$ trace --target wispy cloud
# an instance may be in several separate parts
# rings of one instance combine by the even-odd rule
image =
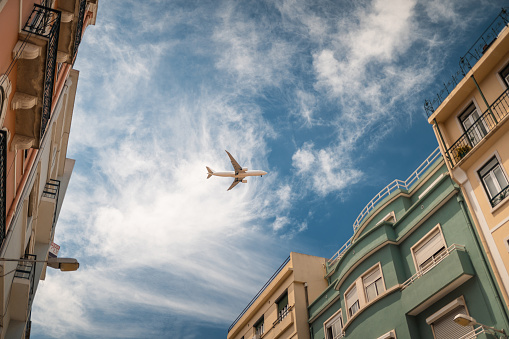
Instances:
[[[51,273],[38,291],[33,312],[34,326],[51,337],[161,337],[161,333],[172,333],[173,337],[192,338],[200,336],[184,325],[195,321],[223,326],[235,318],[253,292],[262,286],[277,257],[286,257],[288,251],[283,242],[311,229],[312,212],[299,217],[292,213],[297,205],[304,206],[310,195],[342,197],[350,186],[361,182],[368,174],[358,168],[358,155],[376,149],[377,143],[415,115],[415,93],[430,82],[437,67],[429,62],[430,46],[442,44],[440,37],[423,35],[416,12],[421,3],[400,0],[351,2],[340,5],[333,1],[278,0],[246,3],[223,2],[111,1],[101,4],[97,26],[87,29],[76,66],[81,70],[68,155],[78,159],[59,220],[55,241],[63,245],[61,255],[79,257],[83,267],[69,275]],[[206,164],[217,170],[232,167],[223,150],[228,149],[244,167],[269,170],[269,174],[226,192],[232,181],[216,177],[206,180]],[[437,21],[447,19],[436,16],[443,8],[455,10],[453,4],[433,2],[426,16]],[[285,141],[284,160],[269,161]],[[420,58],[409,58],[416,46],[429,55]]]

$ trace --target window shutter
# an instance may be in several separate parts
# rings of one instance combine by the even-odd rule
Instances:
[[[436,339],[455,339],[460,338],[473,330],[473,327],[469,326],[463,326],[456,323],[453,320],[456,315],[460,313],[467,314],[465,307],[462,306],[455,309],[443,317],[433,322],[433,329]]]
[[[350,307],[358,300],[357,291],[356,287],[353,287],[348,293],[346,296],[347,305],[348,309]]]
[[[415,256],[418,268],[427,260],[440,250],[440,249],[445,247],[445,245],[442,238],[441,233],[437,230],[436,234],[432,235],[432,237],[426,242],[417,249],[415,251]]]
[[[379,268],[378,268],[363,278],[364,287],[365,286],[367,286],[371,284],[381,277],[380,271]]]

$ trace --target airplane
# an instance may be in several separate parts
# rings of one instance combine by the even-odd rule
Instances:
[[[249,170],[245,167],[241,167],[229,152],[225,150],[229,157],[233,166],[234,171],[229,171],[217,172],[206,166],[208,173],[207,180],[212,176],[228,177],[232,177],[235,179],[231,185],[227,190],[228,191],[234,188],[240,182],[244,183],[248,183],[245,177],[250,176],[262,176],[268,173],[260,170]]]

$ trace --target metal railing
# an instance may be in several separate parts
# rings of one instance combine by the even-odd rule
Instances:
[[[52,199],[55,199],[55,209],[53,213],[53,221],[51,231],[51,236],[52,238],[55,230],[57,220],[58,204],[60,185],[60,180],[50,179],[46,184],[44,188],[42,196],[45,197]]]
[[[498,333],[484,325],[481,325],[476,328],[475,329],[459,338],[460,339],[473,339],[478,337],[479,335],[484,334],[488,334],[492,336],[494,337],[492,338],[507,338],[506,336],[502,336]]]
[[[40,137],[42,138],[46,129],[49,120],[51,115],[51,110],[54,84],[56,69],[56,64],[58,44],[60,26],[61,12],[57,10],[36,4],[34,4],[34,8],[22,30],[30,34],[35,34],[48,40],[46,64],[45,70],[43,99]]]
[[[448,158],[452,166],[454,166],[473,148],[485,138],[509,113],[509,89],[506,89],[490,106],[462,135],[447,151]]]
[[[496,195],[491,199],[490,198],[490,203],[492,207],[494,207],[507,197],[509,196],[509,185],[508,185],[504,188]]]
[[[360,225],[366,216],[374,209],[378,202],[396,190],[402,188],[406,190],[420,178],[421,174],[427,170],[435,161],[440,155],[440,149],[437,147],[419,167],[404,181],[397,179],[392,182],[379,192],[364,208],[359,215],[355,221],[353,225],[354,233],[360,226]]]
[[[78,21],[77,24],[75,38],[72,57],[72,61],[74,64],[75,57],[77,53],[78,48],[81,42],[84,19],[85,15],[86,7],[87,0],[80,0],[79,7]]]
[[[419,269],[416,273],[402,284],[402,289],[404,289],[411,285],[415,281],[420,278],[436,266],[444,259],[449,256],[450,253],[457,250],[466,251],[465,246],[456,244],[452,244],[451,246],[431,257],[431,261],[424,266]]]
[[[278,313],[278,317],[275,322],[274,320],[273,327],[277,325],[279,323],[285,318],[289,315],[292,310],[294,306],[288,306],[288,304],[285,308]]]
[[[437,93],[436,97],[430,100],[425,100],[424,108],[429,118],[434,112],[475,64],[496,39],[502,30],[506,27],[509,22],[509,15],[506,8],[502,8],[501,12],[496,17],[467,52],[464,56],[460,58],[459,65],[460,69],[455,73],[451,77],[447,83],[443,82],[443,88]]]
[[[30,309],[33,300],[34,294],[35,269],[36,263],[32,262],[24,261],[21,259],[16,269],[14,276],[15,277],[23,279],[28,279],[30,282],[29,303],[28,305]],[[37,260],[37,256],[33,254],[25,254],[24,259],[33,260]]]
[[[230,331],[236,324],[240,319],[252,305],[256,300],[265,290],[269,285],[282,270],[289,262],[290,260],[290,255],[283,263],[269,279],[255,296],[248,304],[234,321],[230,326],[228,329],[228,334]]]
[[[347,249],[352,245],[352,241],[353,237],[349,239],[348,240],[331,258],[328,261],[328,265],[330,266],[332,265],[343,256]]]
[[[7,162],[7,132],[4,130],[0,130],[0,245],[2,244],[5,237],[6,231],[6,216],[7,212],[6,207],[6,192]]]

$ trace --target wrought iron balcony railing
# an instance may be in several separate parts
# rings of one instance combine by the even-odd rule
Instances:
[[[77,24],[75,39],[72,58],[73,62],[74,62],[77,51],[79,46],[81,42],[83,26],[86,8],[86,5],[87,1],[85,0],[80,0],[79,7],[78,21]]]
[[[0,130],[0,245],[2,244],[5,237],[6,231],[6,216],[7,212],[6,207],[6,192],[7,162],[7,132],[3,130]]]
[[[464,56],[460,58],[459,65],[460,69],[455,73],[451,77],[447,83],[443,82],[443,87],[432,100],[425,100],[424,108],[429,118],[434,112],[474,65],[481,58],[485,52],[497,38],[500,33],[509,23],[509,14],[507,8],[503,8],[501,11],[488,27],[481,35]]]
[[[466,251],[465,246],[456,244],[452,244],[451,246],[435,255],[431,257],[430,262],[420,269],[411,277],[402,284],[402,289],[405,289],[418,279],[420,278],[436,266],[443,260],[447,257],[454,251],[458,250],[462,251]]]
[[[256,300],[265,290],[269,285],[282,270],[289,262],[290,260],[290,255],[283,263],[269,279],[265,284],[239,315],[230,326],[228,329],[228,332],[232,331],[231,330],[236,324],[240,319],[253,304]]]
[[[18,278],[24,279],[28,279],[30,281],[29,304],[30,309],[33,299],[34,295],[34,289],[35,269],[36,263],[31,261],[32,262],[24,261],[21,259],[16,269],[14,276]],[[25,254],[24,259],[37,260],[37,256],[33,254]]]
[[[53,222],[51,232],[52,237],[54,233],[57,220],[57,214],[60,185],[60,180],[50,179],[46,184],[44,188],[42,196],[47,198],[54,199],[55,199],[55,208],[53,216]]]
[[[60,26],[61,12],[51,8],[35,4],[34,7],[23,29],[24,32],[42,37],[48,40],[46,64],[44,80],[44,87],[43,96],[41,129],[40,136],[43,137],[51,114],[53,91],[56,69],[57,52]]]
[[[495,101],[462,135],[446,152],[451,166],[454,166],[464,157],[492,131],[509,113],[509,88],[495,100]]]
[[[492,207],[494,207],[507,197],[509,196],[509,185],[504,188],[496,195],[491,199],[490,198],[490,203]]]

